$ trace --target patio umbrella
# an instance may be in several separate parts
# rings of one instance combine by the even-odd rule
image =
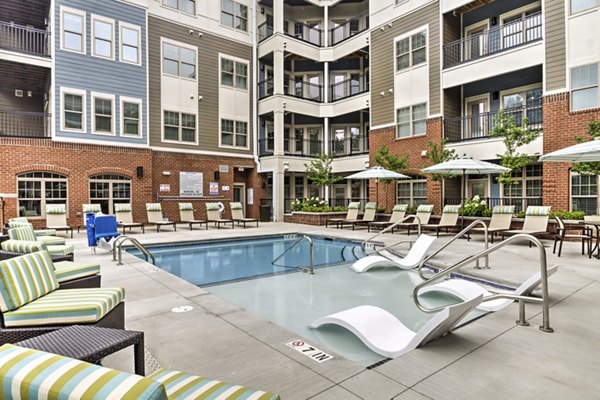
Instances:
[[[395,179],[410,178],[403,174],[388,170],[380,166],[375,166],[365,170],[345,177],[345,179],[375,179],[376,185],[376,201],[378,205],[378,185],[379,179]]]
[[[540,157],[538,161],[548,162],[546,161],[559,162],[591,162],[600,161],[600,140],[591,140],[593,141],[584,142],[549,153]]]
[[[464,157],[451,160],[422,169],[422,172],[436,174],[462,175],[461,194],[461,210],[464,210],[464,201],[466,189],[465,187],[466,183],[465,175],[476,174],[492,174],[512,171],[510,168],[505,167],[484,161],[471,159],[473,158]],[[464,218],[461,218],[461,227],[464,227]]]

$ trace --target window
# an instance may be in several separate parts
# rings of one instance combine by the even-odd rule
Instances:
[[[396,70],[400,71],[426,62],[426,48],[427,42],[426,31],[422,31],[420,32],[396,41]]]
[[[587,10],[598,6],[599,5],[598,0],[571,0],[571,14],[575,14],[579,12]]]
[[[571,110],[574,111],[598,107],[599,105],[598,78],[598,64],[591,64],[589,65],[583,66],[571,69]]]
[[[513,171],[511,173],[512,178],[516,183],[512,185],[503,185],[502,190],[503,198],[507,199],[510,198],[510,205],[515,205],[517,210],[525,210],[528,205],[542,205],[542,179],[543,173],[542,164],[530,164],[521,170]]]
[[[99,134],[114,134],[115,131],[114,126],[114,96],[92,93],[93,125],[92,132]]]
[[[188,14],[195,15],[195,0],[163,0],[162,3],[166,6],[172,8],[177,9]]]
[[[196,116],[193,114],[180,113],[178,112],[164,111],[164,118],[163,122],[164,126],[164,130],[163,137],[165,141],[175,141],[187,143],[196,143]]]
[[[397,204],[407,204],[411,207],[416,207],[421,204],[425,204],[427,201],[427,188],[426,179],[420,178],[414,178],[410,180],[406,180],[398,181],[397,186]]]
[[[234,87],[240,89],[247,89],[247,81],[248,67],[246,63],[242,62],[235,61],[225,58],[221,58],[221,84],[227,86]]]
[[[244,147],[245,149],[247,146],[248,126],[247,122],[237,121],[222,119],[221,122],[221,145],[226,146]]]
[[[123,62],[141,65],[141,57],[140,53],[141,45],[141,29],[139,26],[131,25],[121,22],[120,23],[120,44],[121,42],[120,51],[120,61]]]
[[[572,207],[572,211],[583,211],[588,215],[596,215],[598,208],[598,194],[597,175],[585,175],[573,174],[571,177],[571,185]]]
[[[53,204],[66,204],[67,200],[67,177],[59,174],[47,172],[28,172],[17,176],[18,198],[18,202],[19,216],[23,217],[36,216],[44,216],[46,205]]]
[[[414,105],[397,109],[397,121],[396,119],[397,127],[396,138],[402,138],[426,134],[426,128],[427,114],[426,103]]]
[[[235,1],[231,0],[221,0],[221,24],[243,31],[247,31],[247,25],[248,19],[247,6],[241,4]]]
[[[96,16],[92,16],[92,34],[93,38],[92,49],[92,55],[103,58],[114,59],[114,49],[113,45],[114,41],[114,20],[102,19]]]
[[[141,137],[141,108],[142,104],[140,99],[132,99],[121,97],[121,135],[126,136],[132,136]]]
[[[64,50],[82,53],[86,53],[85,46],[85,12],[63,8],[62,11],[62,26],[61,30],[62,36],[61,48]]]
[[[188,48],[181,47],[168,43],[163,43],[163,73],[178,76],[183,78],[196,79],[196,51]]]
[[[90,203],[95,204],[99,204],[103,214],[114,214],[114,204],[131,202],[131,180],[129,177],[115,174],[104,174],[100,175],[91,176],[89,183],[89,193]]]
[[[62,129],[66,131],[85,132],[85,91],[61,88],[61,99],[62,121],[61,125]]]

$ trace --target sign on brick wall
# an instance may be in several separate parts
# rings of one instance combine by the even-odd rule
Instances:
[[[180,172],[180,196],[185,197],[199,197],[203,196],[203,174],[195,172]]]

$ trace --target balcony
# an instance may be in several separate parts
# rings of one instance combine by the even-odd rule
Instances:
[[[311,139],[295,138],[297,139],[284,139],[284,155],[288,156],[305,157],[316,157],[318,153],[323,152],[323,140]],[[259,155],[261,157],[274,155],[274,137],[268,137],[259,139]]]
[[[541,40],[543,30],[541,13],[539,12],[522,18],[478,34],[475,34],[447,44],[443,46],[444,62],[444,69],[461,64],[486,57],[495,54],[530,43]]]
[[[323,46],[323,30],[313,26],[298,21],[284,20],[284,26],[291,27],[293,28],[293,33],[291,33],[286,30],[285,34],[288,36],[293,37],[299,40],[319,47]]]
[[[49,32],[31,27],[23,26],[12,23],[0,21],[0,49],[8,50],[28,54],[46,57],[50,57],[50,52],[48,44]]]
[[[258,98],[259,100],[270,96],[273,95],[274,86],[273,83],[273,78],[269,78],[262,81],[258,82],[257,87],[258,85]]]
[[[264,22],[257,27],[258,37],[258,43],[259,43],[264,40],[273,35],[273,26],[268,24],[267,22]]]
[[[368,135],[359,135],[351,137],[345,137],[342,139],[335,139],[331,141],[331,154],[333,158],[346,157],[365,154],[369,154],[369,148]]]
[[[50,138],[50,127],[51,115],[47,113],[24,112],[6,111],[0,111],[0,137],[44,138]]]
[[[344,23],[333,28],[329,30],[330,38],[330,45],[334,46],[348,39],[349,38],[369,29],[368,22],[368,13],[363,13],[349,20]]]
[[[447,139],[448,143],[459,142],[488,138],[490,133],[495,125],[498,117],[498,111],[494,111],[467,116],[444,119],[444,137]],[[521,125],[523,117],[527,117],[527,126],[533,129],[541,129],[543,124],[543,107],[540,101],[537,105],[528,107],[504,109],[504,113],[507,118],[514,117],[516,125]]]
[[[332,102],[357,95],[365,92],[369,91],[369,79],[368,75],[358,75],[356,76],[330,85],[330,101]]]

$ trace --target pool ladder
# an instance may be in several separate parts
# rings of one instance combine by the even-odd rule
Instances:
[[[156,265],[156,261],[154,255],[148,250],[136,239],[130,236],[118,236],[113,243],[113,247],[112,251],[113,255],[113,261],[118,261],[116,265],[123,265],[122,260],[122,247],[124,243],[128,241],[141,252],[144,256],[147,262],[151,261],[152,265]]]
[[[299,239],[270,263],[275,266],[275,263],[291,250],[305,240],[308,241],[310,249],[309,256],[310,262],[310,266],[308,270],[305,268],[301,268],[303,272],[309,272],[310,274],[314,274],[314,258],[313,249],[314,247],[312,239],[306,235],[301,235],[303,236]]]

